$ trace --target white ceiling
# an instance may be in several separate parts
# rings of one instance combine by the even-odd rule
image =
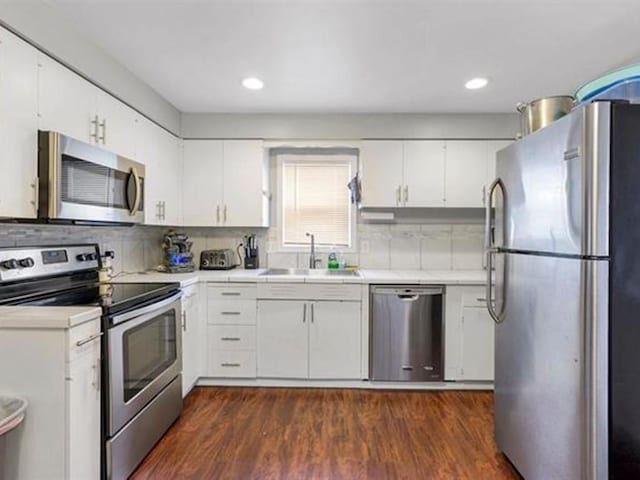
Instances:
[[[582,83],[607,70],[640,59],[638,36],[640,1],[636,0],[306,0],[50,0],[78,29],[184,112],[510,112],[518,101],[554,94],[571,93]],[[474,76],[487,76],[492,80],[487,89],[467,92],[464,82]],[[248,75],[262,78],[266,88],[257,92],[244,89],[239,82]]]

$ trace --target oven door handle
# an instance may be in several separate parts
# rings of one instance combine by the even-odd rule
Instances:
[[[176,302],[182,297],[182,292],[178,292],[178,293],[157,303],[119,315],[112,317],[112,326],[120,324],[134,318],[149,314],[155,313]]]

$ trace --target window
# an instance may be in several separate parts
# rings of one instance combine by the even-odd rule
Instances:
[[[351,204],[348,183],[355,174],[356,166],[356,157],[352,155],[299,153],[279,155],[281,210],[281,244],[284,248],[310,245],[310,238],[306,236],[307,232],[314,234],[316,245],[320,247],[335,247],[350,248],[354,241],[354,208]]]

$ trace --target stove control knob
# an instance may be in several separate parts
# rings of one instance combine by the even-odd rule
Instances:
[[[77,255],[76,259],[81,262],[89,261],[93,261],[97,259],[97,257],[95,253],[85,253]]]
[[[10,259],[0,263],[0,267],[4,269],[9,270],[17,269],[19,268],[19,264],[17,260],[15,259]]]
[[[20,267],[26,268],[30,268],[34,266],[35,265],[35,261],[31,257],[28,257],[18,260],[18,263]]]

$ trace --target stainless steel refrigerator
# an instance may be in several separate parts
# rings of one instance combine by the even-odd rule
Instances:
[[[526,479],[617,479],[640,478],[640,105],[609,101],[586,104],[549,126],[518,141],[497,154],[497,177],[489,190],[487,221],[488,310],[496,323],[495,382],[495,436],[498,447]]]

